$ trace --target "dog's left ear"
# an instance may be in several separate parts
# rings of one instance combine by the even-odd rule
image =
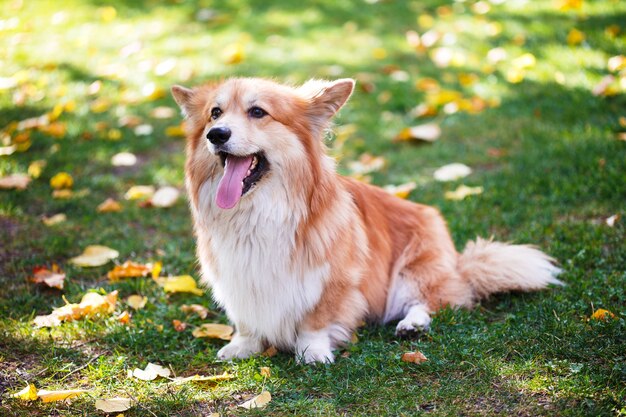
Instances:
[[[322,126],[326,124],[348,100],[354,90],[355,80],[347,78],[334,81],[327,81],[311,80],[304,84],[300,89],[309,101],[309,105],[308,112],[314,123]]]
[[[179,85],[175,85],[171,87],[172,95],[186,117],[188,117],[191,112],[191,101],[194,94],[194,90]]]

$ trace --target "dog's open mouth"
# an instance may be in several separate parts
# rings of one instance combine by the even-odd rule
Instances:
[[[219,207],[223,209],[228,209],[232,208],[237,204],[241,197],[253,188],[256,184],[269,170],[269,164],[263,152],[245,156],[238,156],[222,152],[219,153],[224,169],[224,174],[219,183],[216,196],[216,202]]]

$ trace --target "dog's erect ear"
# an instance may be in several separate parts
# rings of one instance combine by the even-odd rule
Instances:
[[[185,117],[189,116],[191,108],[191,101],[194,94],[194,90],[178,85],[173,85],[171,89],[172,94],[176,102],[180,107]]]
[[[310,80],[299,89],[308,99],[310,104],[308,110],[313,122],[318,125],[324,126],[333,115],[346,103],[354,89],[355,81],[347,78],[330,82],[317,80]]]

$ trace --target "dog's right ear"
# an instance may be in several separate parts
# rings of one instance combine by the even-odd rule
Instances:
[[[298,89],[309,101],[308,115],[314,126],[324,129],[328,124],[330,120],[346,102],[352,94],[355,84],[354,80],[347,78],[334,81],[310,80]]]
[[[192,103],[192,99],[194,95],[194,90],[178,85],[171,86],[171,91],[174,99],[181,109],[185,117],[189,117],[191,111]]]

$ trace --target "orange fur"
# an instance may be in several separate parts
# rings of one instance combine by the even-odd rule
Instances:
[[[216,295],[239,329],[239,337],[221,351],[223,357],[244,357],[270,342],[303,354],[306,362],[333,360],[329,350],[344,342],[363,318],[381,321],[403,318],[398,325],[398,332],[428,327],[428,314],[444,306],[470,306],[480,298],[499,291],[540,289],[550,283],[560,284],[554,277],[559,271],[548,257],[534,248],[480,240],[469,244],[463,255],[457,253],[443,218],[436,209],[397,198],[378,188],[338,175],[326,154],[322,135],[331,118],[350,96],[353,86],[351,79],[334,82],[313,81],[296,88],[256,79],[233,79],[191,90],[174,86],[173,94],[187,116],[187,148],[186,179],[198,240],[198,253],[205,277],[220,295]],[[221,211],[210,204],[212,188],[224,171],[219,160],[203,135],[216,123],[221,123],[237,133],[234,144],[252,152],[263,150],[272,168],[249,195],[242,196],[238,207]],[[259,290],[250,289],[264,282],[293,292],[292,297],[306,297],[306,305],[289,304],[293,317],[276,318],[285,328],[281,333],[262,328],[262,321],[255,327],[253,318],[241,318],[241,302],[221,293],[228,287],[241,288],[269,322],[272,315],[271,302],[283,306],[282,294],[275,294],[276,300],[257,299]],[[272,271],[262,253],[268,253],[282,269],[278,272],[246,271],[237,262],[238,257]],[[284,226],[267,226],[256,218],[272,219],[272,201],[283,216]],[[256,121],[245,116],[250,105],[260,105],[269,115]],[[216,122],[210,119],[211,106],[223,106],[225,116]],[[257,241],[257,236],[282,236],[280,241]],[[245,277],[246,273],[265,274],[256,281]],[[223,274],[229,274],[237,283],[224,282]],[[230,243],[236,252],[224,252],[225,243]],[[294,300],[284,299],[285,306]]]

